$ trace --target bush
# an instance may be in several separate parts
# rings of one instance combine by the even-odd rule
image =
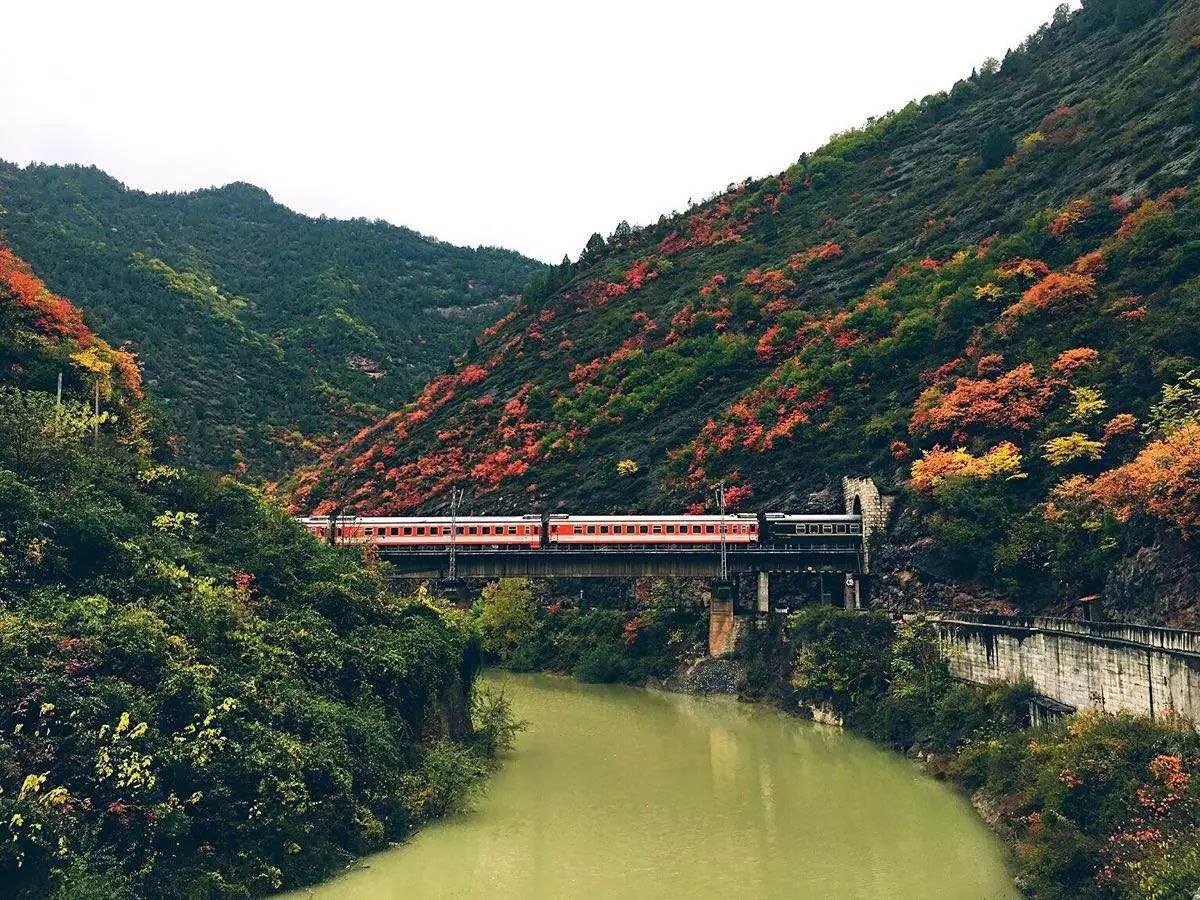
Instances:
[[[66,428],[52,398],[34,393],[0,391],[0,429],[19,429],[21,440],[0,440],[0,691],[0,817],[9,824],[9,839],[0,844],[0,894],[15,897],[195,897],[268,892],[313,881],[344,865],[347,855],[381,848],[427,818],[457,809],[488,768],[487,753],[505,741],[504,707],[485,703],[482,738],[472,746],[467,706],[478,654],[467,619],[424,596],[405,599],[389,594],[386,575],[352,549],[327,547],[251,490],[225,479],[151,462],[131,449],[85,448],[87,429]]]
[[[626,681],[627,672],[624,662],[614,650],[602,647],[595,647],[586,651],[575,665],[572,671],[573,676],[581,682],[590,683],[609,683]]]

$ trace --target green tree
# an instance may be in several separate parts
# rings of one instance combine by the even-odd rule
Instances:
[[[984,169],[996,168],[1002,165],[1007,157],[1013,154],[1015,150],[1015,141],[1009,133],[997,125],[993,125],[985,135],[982,144],[980,154]]]
[[[505,578],[488,584],[482,592],[480,599],[479,623],[484,649],[504,659],[535,629],[537,624],[535,599],[531,580],[527,578]]]

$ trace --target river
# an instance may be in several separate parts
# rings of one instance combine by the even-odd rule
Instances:
[[[959,794],[921,774],[911,762],[850,735],[726,697],[700,698],[619,687],[583,685],[562,677],[494,672],[484,682],[505,692],[528,728],[472,812],[423,829],[404,845],[372,857],[332,881],[292,896],[339,900],[390,900],[394,898],[522,898],[849,898],[1015,898],[1002,847]]]

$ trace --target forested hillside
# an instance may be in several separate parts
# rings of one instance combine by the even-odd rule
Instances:
[[[487,755],[504,733],[503,707],[489,705],[487,719],[501,730],[473,732],[468,706],[479,651],[466,618],[424,598],[403,601],[390,593],[385,575],[353,552],[323,545],[251,489],[226,478],[173,465],[156,437],[134,358],[94,336],[77,306],[49,291],[25,263],[0,244],[0,697],[0,815],[7,833],[0,845],[0,897],[103,899],[251,896],[300,885],[341,868],[349,857],[402,839],[426,819],[457,809],[488,768]],[[59,371],[64,375],[61,404],[53,391]]]
[[[181,458],[227,470],[248,468],[251,477],[274,477],[300,461],[314,459],[318,445],[342,439],[387,410],[409,400],[427,379],[443,371],[477,328],[505,312],[539,263],[503,249],[455,247],[382,222],[311,219],[275,203],[267,193],[246,183],[182,194],[147,194],[127,188],[95,168],[47,166],[18,167],[0,161],[0,232],[52,287],[85,307],[97,331],[115,346],[127,342],[138,355],[159,412],[178,439]]]
[[[1073,15],[1064,7],[1021,46],[946,90],[838,136],[779,175],[739,184],[685,213],[591,241],[579,261],[535,278],[515,309],[484,330],[453,372],[430,381],[416,402],[385,417],[289,485],[295,508],[393,513],[440,506],[454,483],[474,487],[471,509],[699,508],[721,480],[735,509],[828,508],[841,475],[869,473],[906,500],[889,561],[912,600],[939,598],[922,585],[966,585],[997,607],[1041,608],[1098,591],[1123,615],[1185,622],[1193,614],[1172,590],[1188,578],[1189,547],[1200,521],[1200,121],[1200,6],[1192,0],[1093,0]]]

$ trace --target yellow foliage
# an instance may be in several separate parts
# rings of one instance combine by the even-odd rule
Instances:
[[[1072,404],[1072,410],[1070,416],[1071,421],[1085,422],[1097,416],[1105,410],[1107,404],[1097,389],[1089,387],[1077,387],[1071,389],[1070,393]]]
[[[97,349],[91,345],[73,354],[70,358],[81,368],[99,375],[107,375],[112,369],[111,361],[103,359]]]
[[[624,477],[636,474],[639,470],[638,464],[633,459],[623,459],[618,462],[616,468],[618,475]]]
[[[917,491],[929,491],[948,478],[965,478],[979,480],[1002,476],[1010,480],[1026,477],[1021,471],[1022,457],[1019,449],[1010,442],[1002,442],[979,457],[962,448],[949,450],[939,447],[924,451],[921,459],[913,462],[909,484]]]
[[[1035,130],[1029,133],[1022,138],[1018,145],[1018,153],[1025,153],[1033,149],[1044,141],[1045,137],[1044,133]]]
[[[976,287],[974,294],[976,300],[988,299],[989,300],[998,298],[1003,295],[1004,291],[1000,286],[993,282],[990,282]]]
[[[1055,438],[1046,443],[1043,454],[1044,458],[1053,465],[1058,467],[1080,459],[1096,460],[1100,458],[1103,448],[1103,443],[1089,438],[1084,434],[1076,432],[1067,436]]]

